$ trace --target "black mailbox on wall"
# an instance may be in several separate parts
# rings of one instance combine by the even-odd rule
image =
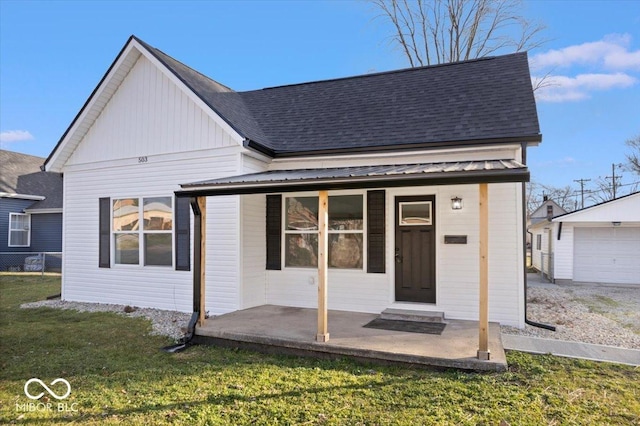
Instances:
[[[467,235],[446,235],[445,234],[444,239],[445,244],[467,244]]]

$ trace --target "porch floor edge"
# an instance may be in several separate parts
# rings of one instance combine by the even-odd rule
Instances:
[[[432,335],[361,328],[378,315],[339,311],[329,311],[330,330],[332,337],[328,342],[315,342],[315,309],[263,305],[259,307],[234,312],[206,320],[204,326],[196,328],[195,343],[227,347],[238,347],[266,353],[316,357],[323,359],[345,357],[374,363],[395,364],[492,372],[503,372],[508,369],[498,324],[490,324],[490,338],[491,360],[485,361],[475,358],[477,347],[477,322],[448,320],[444,335]]]

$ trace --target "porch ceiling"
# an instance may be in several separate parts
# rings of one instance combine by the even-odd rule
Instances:
[[[334,168],[275,170],[183,184],[181,191],[176,191],[176,195],[181,197],[271,193],[306,191],[412,186],[512,182],[529,182],[529,172],[526,166],[514,160],[489,160],[482,161],[447,162],[412,164],[365,166]]]

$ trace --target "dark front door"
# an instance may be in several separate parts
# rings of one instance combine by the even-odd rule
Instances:
[[[395,198],[395,301],[404,301],[430,303],[436,303],[435,269],[435,196],[404,196]]]

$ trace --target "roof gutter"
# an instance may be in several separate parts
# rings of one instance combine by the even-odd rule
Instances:
[[[454,147],[475,146],[486,144],[506,144],[523,143],[529,145],[538,145],[541,141],[541,134],[521,137],[488,138],[484,139],[459,140],[438,142],[429,142],[410,144],[411,143],[377,146],[363,146],[348,148],[338,148],[318,150],[298,151],[278,151],[270,150],[252,140],[254,149],[260,149],[256,145],[268,150],[273,153],[273,158],[290,158],[304,156],[311,156],[370,153],[381,152],[414,150],[419,149],[437,149]]]
[[[260,153],[266,155],[271,158],[275,158],[277,155],[274,150],[267,147],[251,139],[245,138],[243,142],[243,146],[248,149],[251,149]]]
[[[0,192],[0,198],[13,198],[27,200],[41,201],[45,199],[47,197],[41,196],[24,194],[14,193]]]

